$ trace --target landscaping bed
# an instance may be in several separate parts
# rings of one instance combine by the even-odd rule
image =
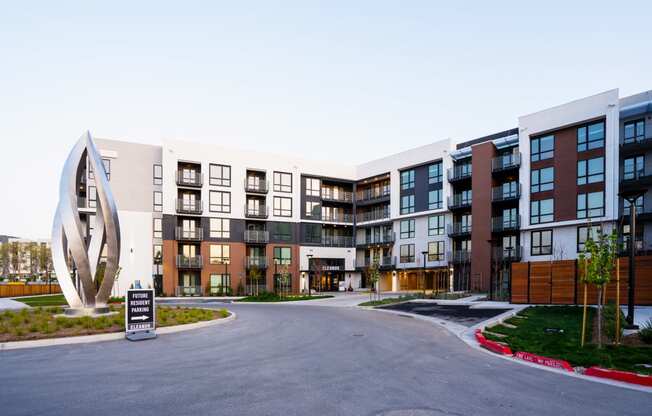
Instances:
[[[487,328],[483,334],[487,339],[507,344],[514,351],[522,351],[546,357],[568,361],[573,366],[587,367],[596,366],[634,372],[641,374],[652,374],[652,368],[645,365],[652,365],[652,344],[634,343],[626,337],[620,346],[608,345],[598,348],[594,334],[595,311],[592,307],[588,310],[586,342],[584,347],[581,347],[582,307],[574,306],[538,306],[525,309],[516,316],[506,320],[504,324],[500,324]],[[605,333],[613,335],[612,320],[609,313],[605,313]]]
[[[53,295],[49,295],[29,297],[16,298],[14,300],[25,304],[32,307],[62,306],[67,306],[68,304],[63,294],[55,294]],[[113,297],[109,299],[109,303],[124,303],[124,297]]]
[[[373,300],[364,302],[359,304],[358,306],[378,306],[387,305],[423,298],[423,295],[400,295],[402,296],[386,298],[379,300]]]
[[[310,296],[306,295],[294,295],[280,296],[274,293],[265,292],[258,295],[249,296],[236,300],[236,302],[281,302],[298,301],[331,298],[335,296],[331,295],[314,295]]]
[[[85,317],[69,318],[55,315],[62,314],[64,310],[62,307],[40,307],[15,311],[8,310],[0,313],[0,342],[18,341],[29,340],[99,334],[124,331],[124,306],[112,305],[111,308],[116,314],[97,318]],[[229,317],[229,312],[225,309],[209,309],[170,307],[156,307],[156,327],[162,327],[187,324]]]

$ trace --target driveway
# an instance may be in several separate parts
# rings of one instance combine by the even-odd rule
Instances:
[[[238,313],[238,319],[228,324],[160,337],[154,340],[137,342],[119,341],[0,352],[0,407],[3,415],[72,414],[115,415],[123,414],[156,415],[483,415],[649,415],[652,407],[652,394],[572,378],[507,361],[473,349],[445,330],[418,319],[359,309],[295,305],[260,305],[230,304],[229,308]]]

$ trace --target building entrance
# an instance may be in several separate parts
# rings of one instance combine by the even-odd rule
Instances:
[[[312,277],[311,282],[311,289],[317,291],[339,291],[339,282],[344,281],[344,272],[329,271],[325,271],[318,275]]]

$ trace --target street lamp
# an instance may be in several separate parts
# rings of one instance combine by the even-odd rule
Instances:
[[[428,251],[422,251],[423,259],[423,287],[424,297],[425,295],[425,289],[426,271],[426,256],[428,253]]]
[[[309,298],[311,295],[311,265],[310,260],[312,259],[313,255],[311,254],[307,254],[306,256],[308,260],[308,290]]]

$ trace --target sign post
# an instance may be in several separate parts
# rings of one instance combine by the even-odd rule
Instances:
[[[133,341],[154,338],[156,337],[155,328],[155,302],[154,289],[129,289],[126,294],[125,311],[125,321],[126,339]]]

